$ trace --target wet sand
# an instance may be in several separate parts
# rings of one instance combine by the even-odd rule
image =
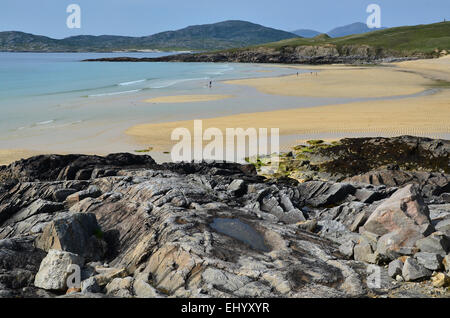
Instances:
[[[158,104],[165,103],[184,103],[203,102],[219,100],[225,99],[234,97],[231,95],[179,95],[175,96],[166,96],[149,99],[145,100],[146,103],[154,103]]]

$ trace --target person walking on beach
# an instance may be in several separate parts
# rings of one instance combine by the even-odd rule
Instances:
[[[209,84],[209,88],[212,88],[212,81],[210,81]]]

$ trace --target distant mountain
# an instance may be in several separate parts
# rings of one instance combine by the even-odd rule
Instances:
[[[334,38],[346,36],[348,35],[359,34],[385,29],[384,27],[380,28],[376,28],[372,29],[368,27],[365,23],[357,22],[358,23],[354,23],[336,28],[326,33],[331,37]]]
[[[76,51],[74,52],[98,51],[102,52],[124,50],[148,50],[152,49],[165,50],[214,50],[243,47],[299,37],[295,34],[244,21],[225,21],[213,24],[190,26],[180,30],[163,32],[149,36],[141,37],[109,36],[111,35],[95,36],[82,35],[66,38],[61,40],[20,32],[0,32],[0,51],[40,51],[48,52],[52,51],[61,52]]]
[[[294,34],[295,34],[301,37],[308,38],[312,38],[316,36],[321,34],[322,33],[314,30],[306,29],[300,29],[298,30],[290,32]]]

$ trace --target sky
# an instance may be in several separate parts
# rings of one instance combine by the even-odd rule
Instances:
[[[325,33],[336,27],[355,22],[365,22],[369,14],[365,10],[370,3],[378,4],[381,8],[381,20],[383,26],[389,27],[432,23],[450,19],[450,0],[282,0],[0,0],[0,31],[19,31],[59,38],[83,34],[98,35],[108,34],[113,35],[143,36],[169,30],[176,30],[191,25],[213,23],[226,20],[244,20],[283,30],[312,29]],[[69,4],[78,4],[81,9],[81,29],[69,29],[65,23],[69,15],[66,11]]]

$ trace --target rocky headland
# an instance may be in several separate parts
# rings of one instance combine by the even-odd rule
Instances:
[[[287,64],[306,64],[310,65],[333,64],[373,64],[391,62],[396,62],[431,57],[422,53],[408,54],[391,50],[375,48],[365,45],[345,45],[340,47],[332,44],[326,45],[306,45],[294,47],[289,46],[280,48],[261,47],[214,52],[194,53],[173,55],[155,58],[141,58],[123,57],[111,58],[89,59],[83,60],[86,62],[187,62],[222,62],[245,63],[264,63]]]
[[[44,155],[22,160],[0,168],[0,297],[346,297],[450,297],[450,184],[449,165],[450,141],[404,136],[395,138],[375,138],[345,139],[329,145],[317,140],[295,148],[291,153],[283,155],[280,173],[269,177],[258,175],[258,170],[267,163],[261,160],[254,164],[242,165],[231,163],[175,163],[157,164],[151,157],[126,154],[113,154],[105,157],[81,155]],[[79,286],[68,285],[69,268],[81,268]]]

